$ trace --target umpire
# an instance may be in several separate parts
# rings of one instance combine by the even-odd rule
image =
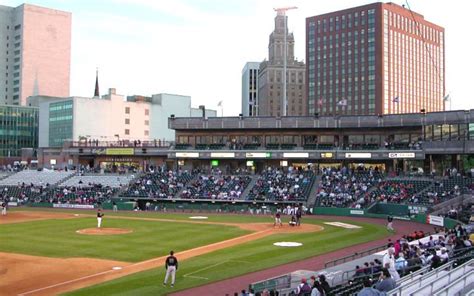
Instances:
[[[174,251],[170,251],[170,255],[166,258],[165,264],[166,274],[163,285],[166,286],[169,277],[171,274],[171,287],[174,287],[176,270],[177,272],[178,268],[178,261],[176,257],[174,255]]]

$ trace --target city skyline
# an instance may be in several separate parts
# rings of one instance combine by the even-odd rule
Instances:
[[[216,108],[219,101],[223,101],[225,115],[239,115],[241,103],[241,70],[246,61],[261,61],[267,56],[268,34],[273,30],[274,7],[295,6],[299,8],[288,13],[288,28],[296,36],[295,56],[299,59],[305,59],[305,21],[307,17],[375,2],[371,1],[335,1],[327,2],[297,1],[227,1],[224,5],[217,1],[175,1],[165,4],[126,0],[107,0],[98,4],[91,1],[79,1],[41,0],[30,4],[72,12],[71,96],[91,96],[94,90],[95,70],[99,68],[100,89],[117,88],[118,93],[125,95],[148,95],[159,92],[190,95],[196,105],[204,104],[208,108]],[[441,1],[415,1],[410,2],[412,10],[423,15],[427,19],[446,28],[446,92],[452,99],[452,109],[470,109],[468,76],[463,74],[463,69],[469,68],[474,62],[465,58],[473,41],[465,38],[462,32],[464,15],[467,19],[468,10],[455,10],[456,6],[447,6]],[[1,5],[18,6],[24,2],[13,0],[1,0]],[[394,2],[401,5],[405,2]]]

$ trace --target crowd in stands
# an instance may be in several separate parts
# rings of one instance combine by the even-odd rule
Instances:
[[[463,254],[468,250],[472,250],[472,241],[470,241],[465,229],[459,223],[454,229],[450,230],[445,229],[445,233],[435,236],[429,236],[427,240],[421,240],[416,244],[409,244],[410,239],[418,239],[424,235],[422,232],[411,234],[402,238],[394,243],[389,243],[387,251],[383,258],[383,262],[375,262],[365,263],[363,267],[356,266],[353,282],[363,282],[363,288],[356,294],[360,296],[375,295],[381,295],[396,288],[396,281],[405,275],[415,270],[425,267],[431,269],[435,269],[448,262],[452,256],[456,257]]]
[[[240,199],[242,194],[250,183],[251,177],[244,175],[222,175],[222,171],[214,171],[209,175],[199,175],[197,179],[191,182],[182,192],[180,196],[181,198],[190,199],[207,199],[230,200]]]
[[[346,166],[339,169],[333,168],[323,168],[321,172],[321,182],[317,193],[318,205],[324,207],[343,207],[360,208],[367,205],[368,201],[364,198],[369,189],[382,181],[383,176],[377,167],[373,168],[365,168],[361,167],[354,169],[348,169]]]
[[[159,169],[158,171],[150,171],[139,177],[131,184],[129,186],[126,191],[121,194],[120,196],[150,198],[173,198],[193,177],[195,172],[189,172],[184,170],[172,171],[163,171]]]
[[[280,168],[272,168],[270,167],[260,175],[255,185],[251,190],[247,199],[275,200],[278,201],[301,201],[307,199],[314,181],[314,172],[309,168],[297,168],[289,167],[287,171]]]
[[[34,198],[34,202],[43,202],[67,204],[67,203],[76,204],[86,204],[91,205],[105,202],[110,200],[118,190],[118,188],[113,188],[109,186],[104,186],[101,184],[88,184],[85,186],[70,186],[52,187],[49,189],[38,195]]]

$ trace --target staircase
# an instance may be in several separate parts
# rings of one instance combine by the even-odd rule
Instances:
[[[242,194],[241,197],[242,200],[248,200],[248,195],[253,188],[255,186],[258,179],[258,177],[257,175],[253,175],[252,177],[251,175],[251,180],[249,184],[245,189]]]
[[[318,189],[321,182],[321,176],[319,175],[315,175],[315,178],[310,191],[309,196],[306,202],[306,207],[308,208],[312,208],[315,206],[316,202],[316,194]]]

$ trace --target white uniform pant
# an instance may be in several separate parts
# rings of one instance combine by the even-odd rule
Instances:
[[[388,230],[393,231],[394,230],[393,227],[393,222],[388,222],[387,227]]]
[[[164,283],[167,284],[170,274],[171,276],[171,283],[173,286],[175,282],[175,278],[176,268],[175,266],[168,266],[166,271],[166,275],[165,278]]]
[[[6,207],[3,207],[2,210],[2,215],[6,215],[7,214],[7,210]]]
[[[98,217],[97,220],[97,227],[100,228],[101,226],[102,218]]]

